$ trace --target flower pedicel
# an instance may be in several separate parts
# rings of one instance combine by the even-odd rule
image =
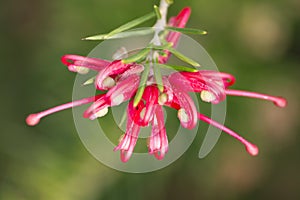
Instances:
[[[120,150],[122,162],[126,162],[130,159],[137,141],[141,127],[152,126],[152,131],[148,143],[148,148],[149,154],[153,154],[158,160],[163,159],[168,150],[168,140],[165,127],[163,106],[168,106],[178,111],[178,118],[183,128],[192,129],[196,126],[198,120],[201,120],[218,128],[235,138],[243,144],[249,154],[254,156],[258,154],[258,148],[254,145],[233,131],[202,114],[198,112],[196,107],[189,93],[198,93],[203,101],[216,104],[222,101],[228,96],[241,96],[266,100],[271,101],[278,107],[286,107],[286,99],[253,92],[229,89],[235,82],[234,76],[230,74],[221,72],[206,70],[198,70],[199,64],[176,50],[176,45],[182,33],[206,34],[206,31],[201,31],[196,29],[184,28],[191,14],[191,9],[187,7],[183,9],[177,16],[170,18],[168,23],[166,23],[166,14],[170,1],[162,0],[159,8],[155,6],[155,12],[151,13],[126,24],[105,35],[99,35],[86,38],[88,40],[99,40],[126,37],[125,31],[156,16],[158,18],[153,30],[155,36],[148,46],[137,53],[122,59],[111,61],[104,60],[96,58],[84,57],[77,55],[64,55],[61,60],[67,66],[70,71],[84,74],[91,70],[97,71],[97,76],[89,81],[94,83],[97,90],[106,91],[106,93],[78,100],[48,109],[39,113],[31,114],[26,118],[26,123],[31,126],[38,124],[41,118],[56,112],[85,104],[92,103],[88,109],[83,113],[83,117],[93,120],[99,117],[106,115],[109,107],[116,106],[128,101],[127,114],[127,122],[126,133],[121,137],[119,145],[115,147],[115,151]],[[173,66],[166,64],[171,54],[177,57],[193,67],[177,66]],[[162,76],[160,72],[161,67],[173,69],[177,71],[167,75]],[[132,31],[132,34],[137,34],[138,31]]]

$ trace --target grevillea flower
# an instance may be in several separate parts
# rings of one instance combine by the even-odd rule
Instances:
[[[152,126],[152,131],[148,141],[148,146],[149,154],[153,154],[158,160],[163,159],[168,151],[168,141],[164,118],[163,106],[168,106],[178,111],[178,118],[182,127],[189,129],[194,129],[199,119],[216,127],[235,138],[245,146],[248,153],[254,156],[258,154],[258,148],[254,145],[233,131],[202,114],[198,112],[197,108],[189,93],[195,93],[199,94],[202,101],[217,104],[222,101],[228,96],[240,96],[261,99],[271,101],[278,107],[286,107],[286,99],[253,92],[229,89],[236,81],[233,75],[226,73],[208,70],[186,70],[186,68],[161,77],[161,82],[159,82],[159,76],[155,76],[155,65],[148,69],[149,57],[160,64],[165,64],[176,46],[180,36],[180,32],[174,31],[168,31],[164,37],[164,42],[171,48],[153,48],[154,53],[150,54],[150,51],[143,51],[136,59],[126,59],[109,61],[96,58],[84,57],[76,55],[66,55],[62,57],[62,62],[67,66],[70,71],[84,74],[91,70],[97,71],[97,75],[94,80],[95,88],[104,92],[104,94],[97,95],[68,103],[37,113],[29,115],[26,120],[28,125],[33,126],[39,123],[40,119],[50,114],[73,107],[85,104],[92,103],[88,109],[83,113],[83,117],[93,120],[99,117],[106,115],[109,107],[116,106],[128,101],[127,114],[127,122],[126,133],[121,137],[120,142],[115,148],[115,151],[120,150],[122,162],[127,162],[130,158],[133,152],[138,139],[141,127]],[[191,12],[191,8],[185,8],[176,16],[169,19],[168,27],[184,28],[189,18]],[[154,73],[148,73],[152,69]]]

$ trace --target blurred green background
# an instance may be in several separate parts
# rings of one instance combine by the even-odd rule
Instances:
[[[204,135],[200,133],[187,152],[173,164],[161,170],[146,174],[128,174],[119,172],[102,165],[90,155],[80,141],[74,126],[71,109],[46,118],[42,123],[33,128],[25,125],[25,119],[28,114],[71,100],[74,74],[67,71],[60,61],[61,56],[68,53],[86,55],[98,43],[81,41],[80,38],[91,34],[104,33],[127,21],[151,11],[153,4],[159,2],[152,0],[84,0],[13,0],[0,2],[0,11],[1,29],[0,33],[1,79],[0,87],[2,92],[1,105],[0,174],[0,199],[24,199],[65,200],[90,199],[94,200],[111,199],[292,199],[300,199],[300,137],[299,128],[300,40],[300,0],[233,0],[223,1],[187,0],[183,1],[176,0],[169,10],[169,15],[175,15],[184,6],[191,6],[193,11],[188,26],[202,28],[210,31],[207,37],[195,37],[207,50],[216,62],[220,70],[234,74],[237,78],[237,88],[284,96],[289,100],[288,108],[280,109],[267,102],[236,97],[228,97],[227,125],[240,133],[260,147],[260,154],[256,157],[248,156],[243,146],[227,135],[223,135],[211,153],[203,159],[198,159],[197,155]],[[152,26],[153,22],[144,25]],[[208,125],[201,123],[204,128]]]

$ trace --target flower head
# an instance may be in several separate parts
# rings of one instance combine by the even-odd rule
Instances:
[[[230,89],[235,82],[235,78],[232,74],[208,70],[200,70],[192,68],[182,67],[177,68],[166,64],[171,54],[175,54],[179,58],[194,66],[198,66],[197,63],[181,54],[174,49],[178,42],[180,36],[180,32],[185,26],[189,18],[191,12],[191,8],[185,8],[176,16],[169,19],[168,27],[178,28],[178,31],[167,31],[157,32],[160,37],[164,36],[159,47],[156,42],[140,52],[120,60],[109,61],[96,58],[84,57],[76,55],[66,55],[62,57],[62,62],[67,66],[70,71],[84,74],[89,70],[93,70],[97,72],[97,76],[93,79],[96,89],[104,92],[104,94],[97,95],[68,103],[37,113],[29,115],[26,120],[28,125],[33,126],[39,123],[40,119],[50,114],[69,108],[85,104],[92,103],[88,109],[83,113],[83,117],[93,120],[106,115],[109,107],[116,106],[128,101],[127,114],[127,122],[126,131],[120,140],[120,143],[115,147],[114,151],[120,150],[122,162],[127,162],[133,153],[136,145],[141,127],[152,126],[151,136],[148,139],[148,151],[158,159],[163,159],[168,151],[168,140],[164,117],[163,106],[167,106],[177,110],[179,119],[181,126],[187,129],[194,129],[199,119],[216,127],[235,138],[243,144],[250,155],[257,155],[259,151],[257,147],[230,129],[216,122],[199,112],[194,102],[189,93],[195,93],[199,94],[202,101],[214,104],[217,104],[223,101],[229,96],[240,96],[260,99],[271,101],[277,106],[282,107],[286,107],[286,100],[283,98],[252,92]],[[179,70],[168,75],[162,76],[158,68],[160,65],[170,67]]]

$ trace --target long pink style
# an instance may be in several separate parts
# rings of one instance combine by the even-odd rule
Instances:
[[[37,125],[40,121],[40,119],[46,116],[60,111],[74,107],[80,106],[86,104],[93,102],[103,96],[101,93],[101,95],[97,95],[95,96],[82,99],[71,102],[54,107],[44,111],[38,113],[30,114],[26,119],[26,123],[31,126],[33,126]]]

